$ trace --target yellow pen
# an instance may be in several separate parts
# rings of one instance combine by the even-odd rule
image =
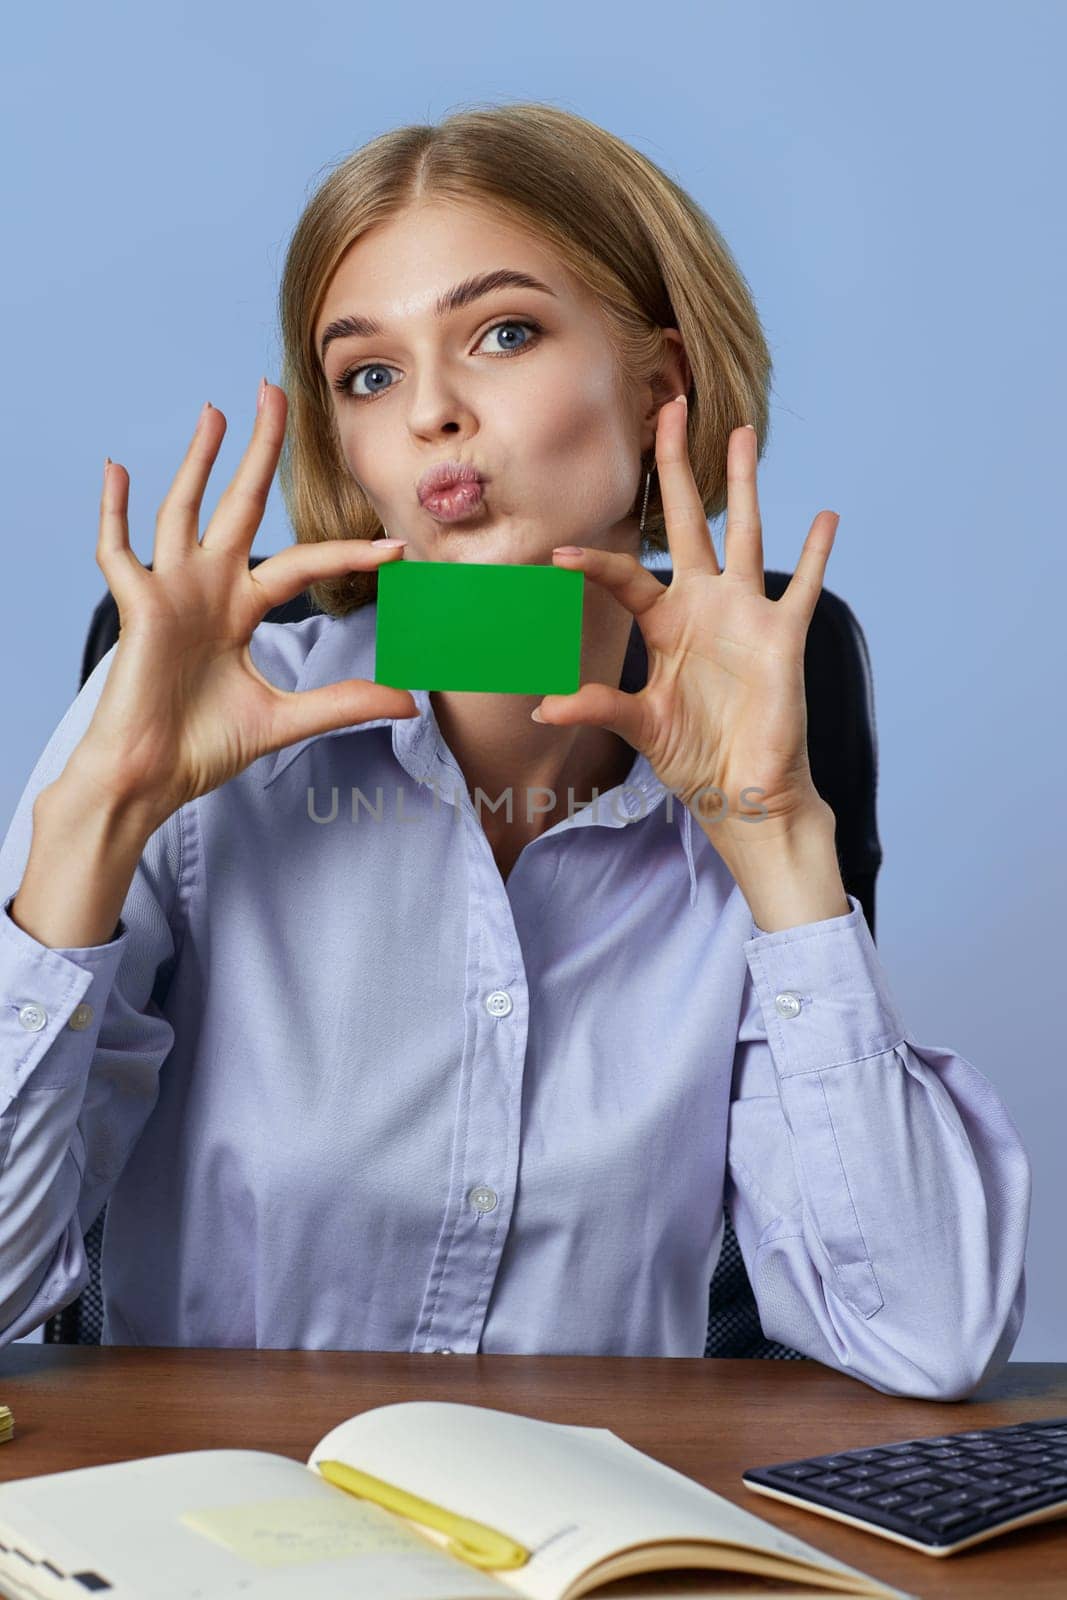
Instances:
[[[506,1570],[521,1567],[529,1561],[531,1552],[509,1537],[480,1523],[463,1517],[337,1460],[321,1460],[316,1463],[318,1470],[327,1481],[357,1496],[449,1536],[448,1548],[459,1558],[478,1568],[493,1570]]]

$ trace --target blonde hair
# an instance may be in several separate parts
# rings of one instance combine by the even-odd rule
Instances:
[[[615,135],[574,114],[539,102],[456,111],[437,125],[411,125],[385,132],[342,160],[317,189],[299,219],[287,251],[279,293],[283,384],[288,400],[288,426],[279,466],[280,489],[298,542],[381,536],[381,519],[344,462],[328,385],[314,345],[314,330],[328,286],[346,251],[371,228],[421,200],[472,201],[537,235],[600,301],[622,376],[632,382],[652,382],[665,355],[664,326],[679,330],[690,369],[688,436],[693,473],[709,520],[726,510],[726,448],[732,428],[753,423],[761,452],[766,442],[772,361],[750,290],[723,237],[703,209],[653,162]],[[338,618],[376,598],[377,574],[358,573],[321,581],[307,589],[314,606]],[[668,549],[657,477],[653,475],[641,555]],[[644,461],[638,503],[644,493]]]

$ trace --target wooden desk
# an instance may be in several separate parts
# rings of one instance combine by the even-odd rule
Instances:
[[[922,1597],[958,1596],[973,1600],[1022,1594],[1029,1600],[1062,1600],[1067,1593],[1067,1518],[1024,1529],[952,1558],[931,1558],[824,1517],[791,1508],[743,1488],[739,1474],[748,1467],[912,1437],[1067,1415],[1067,1364],[1011,1363],[1002,1375],[964,1401],[950,1403],[892,1398],[813,1361],[418,1355],[391,1353],[12,1345],[0,1352],[0,1398],[15,1414],[15,1438],[0,1447],[0,1480],[183,1450],[242,1447],[273,1451],[305,1462],[315,1442],[342,1419],[374,1406],[413,1399],[444,1399],[526,1414],[550,1421],[610,1428],[626,1441],[780,1527],[871,1575]]]

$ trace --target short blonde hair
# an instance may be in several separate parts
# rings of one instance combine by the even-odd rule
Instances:
[[[288,398],[288,427],[279,467],[280,487],[298,543],[381,536],[381,519],[343,460],[329,388],[314,343],[314,329],[330,282],[348,248],[371,228],[422,200],[468,201],[487,207],[547,245],[600,302],[622,374],[634,382],[649,382],[660,370],[667,343],[659,330],[670,326],[680,332],[692,376],[688,423],[690,459],[707,518],[716,518],[726,509],[726,455],[730,430],[749,422],[755,426],[761,452],[766,442],[772,361],[750,290],[723,237],[703,209],[654,163],[615,135],[574,114],[539,102],[462,109],[435,125],[410,125],[385,132],[342,160],[316,190],[297,223],[287,251],[279,293],[283,386]],[[337,618],[377,598],[377,574],[358,573],[312,583],[308,591],[314,606]],[[655,474],[648,502],[642,556],[669,549]]]

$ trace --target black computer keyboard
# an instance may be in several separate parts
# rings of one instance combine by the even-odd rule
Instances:
[[[1067,1514],[1067,1417],[895,1442],[747,1470],[741,1480],[749,1489],[841,1520],[932,1555],[944,1556],[1023,1525]]]

